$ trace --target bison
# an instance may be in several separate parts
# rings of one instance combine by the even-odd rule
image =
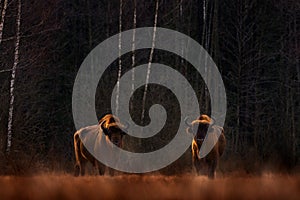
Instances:
[[[92,163],[93,165],[98,171],[100,175],[104,174],[106,166],[97,160],[86,148],[84,144],[89,143],[89,145],[97,146],[101,145],[105,145],[109,148],[113,148],[113,144],[120,148],[122,147],[122,141],[123,137],[126,133],[121,130],[128,128],[120,123],[119,119],[111,114],[108,114],[101,118],[98,125],[90,126],[81,129],[74,133],[74,146],[76,162],[75,167],[75,171],[74,175],[79,177],[79,174],[83,176],[85,173],[85,166],[88,161]],[[112,177],[114,173],[113,168],[109,168],[109,173]],[[86,143],[84,143],[82,140],[83,137]],[[100,151],[96,153],[101,153]]]
[[[188,133],[193,134],[192,147],[192,161],[198,175],[203,174],[208,176],[209,178],[214,179],[215,175],[216,168],[219,161],[219,157],[223,154],[226,144],[226,141],[223,128],[215,125],[214,126],[215,120],[211,119],[208,115],[202,114],[199,118],[195,120],[190,123],[187,122],[187,118],[185,121],[188,126],[187,131]],[[203,142],[207,134],[215,134],[220,131],[221,133],[216,143],[212,149],[204,158],[200,158],[199,152]],[[196,130],[197,124],[199,129]]]

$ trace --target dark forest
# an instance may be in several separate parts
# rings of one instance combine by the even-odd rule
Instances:
[[[135,28],[156,26],[171,29],[186,34],[201,44],[211,56],[218,67],[225,85],[227,100],[227,111],[224,129],[227,141],[227,145],[218,167],[219,173],[226,174],[242,171],[243,173],[259,175],[265,170],[293,173],[299,169],[300,145],[300,68],[299,64],[300,48],[300,2],[296,0],[245,0],[227,1],[213,0],[139,1],[135,0],[121,1],[76,0],[72,1],[54,0],[15,0],[11,1],[1,0],[0,45],[0,175],[19,175],[58,171],[72,174],[75,160],[73,149],[73,135],[76,131],[72,114],[72,90],[76,75],[83,61],[90,51],[106,39],[123,31]],[[139,65],[155,62],[171,66],[187,77],[196,92],[202,113],[210,113],[210,102],[209,93],[201,75],[196,73],[191,64],[173,54],[159,50],[154,50],[150,60],[151,48],[131,52],[120,57],[111,64],[98,84],[95,106],[98,118],[111,110],[110,103],[111,95],[114,85],[105,85],[108,80],[114,84],[117,82],[120,59],[122,67],[121,74]],[[141,144],[137,152],[146,152],[159,148],[171,139],[179,119],[178,112],[179,107],[174,96],[167,90],[156,85],[149,85],[145,105],[142,104],[144,88],[137,89],[133,95],[130,110],[132,118],[139,124],[144,125],[150,122],[148,112],[151,105],[158,103],[164,106],[168,113],[167,123],[158,136],[144,140],[127,139],[127,148],[137,142]],[[167,167],[160,170],[162,174],[179,174],[192,171],[190,152],[190,148],[182,157]],[[145,111],[145,118],[141,120],[141,114]],[[135,60],[131,61],[134,54]]]

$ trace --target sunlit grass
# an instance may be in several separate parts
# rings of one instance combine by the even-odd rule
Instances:
[[[96,176],[74,177],[71,175],[43,175],[27,177],[22,177],[4,176],[0,177],[0,199],[77,199],[156,199],[298,199],[300,195],[300,176],[280,175],[266,173],[261,176],[247,177],[237,177],[239,176],[218,178],[214,180],[210,180],[202,176],[185,175],[177,176],[149,175],[121,175],[113,177],[105,176],[104,177]]]

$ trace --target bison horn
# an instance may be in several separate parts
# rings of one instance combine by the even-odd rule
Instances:
[[[211,118],[212,122],[210,123],[212,127],[214,125],[216,121],[214,117],[211,116]]]
[[[184,120],[185,124],[190,127],[192,127],[192,123],[190,123],[188,122],[189,118],[190,117],[186,117]]]
[[[100,123],[100,126],[105,135],[109,135],[109,133],[107,127],[105,127],[105,122],[107,121],[104,121]]]
[[[129,124],[126,120],[123,124],[124,124],[124,128],[126,131],[129,127]]]

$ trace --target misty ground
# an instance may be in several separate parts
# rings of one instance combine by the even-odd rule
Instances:
[[[189,174],[178,176],[148,175],[118,175],[113,177],[105,176],[94,176],[74,177],[69,174],[48,174],[33,176],[0,176],[0,199],[78,199],[171,199],[299,199],[300,193],[300,175],[289,175],[264,173],[260,176],[240,175],[236,174],[227,176],[219,177],[214,180],[210,180],[203,176],[197,176]]]

